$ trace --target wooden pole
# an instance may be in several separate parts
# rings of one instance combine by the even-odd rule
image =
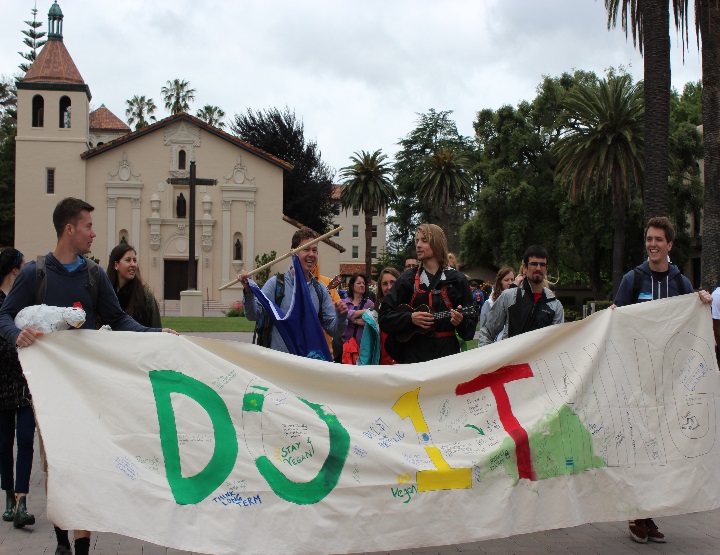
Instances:
[[[297,248],[292,250],[285,254],[251,271],[246,275],[249,277],[261,271],[274,265],[279,262],[288,258],[293,255],[338,233],[345,228],[342,225],[333,230],[309,242],[303,244]],[[223,290],[231,286],[236,284],[240,281],[238,278],[219,287],[218,290]]]

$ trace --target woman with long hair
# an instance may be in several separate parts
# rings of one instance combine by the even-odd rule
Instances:
[[[107,274],[117,295],[121,307],[125,312],[142,325],[149,327],[162,328],[158,304],[150,288],[143,283],[138,266],[136,250],[130,245],[126,243],[120,243],[110,252]]]
[[[418,227],[415,237],[417,257],[420,264],[417,269],[406,270],[398,279],[382,303],[379,313],[380,329],[388,334],[386,345],[389,354],[399,363],[421,362],[459,353],[460,347],[456,331],[462,339],[469,340],[473,338],[477,321],[476,315],[460,309],[472,307],[472,295],[467,278],[461,273],[449,267],[447,239],[442,229],[435,224],[423,224]]]
[[[480,328],[484,325],[488,314],[494,303],[503,291],[511,287],[516,287],[514,269],[508,266],[504,266],[498,271],[491,295],[483,305],[480,316]]]
[[[393,267],[387,267],[382,270],[378,278],[377,310],[379,310],[384,298],[387,296],[395,283],[401,274]],[[387,352],[385,348],[385,342],[388,335],[380,330],[380,365],[392,365],[397,363]]]
[[[366,309],[374,307],[374,302],[367,297],[366,280],[364,275],[358,273],[354,273],[349,280],[348,289],[348,296],[343,300],[348,307],[347,328],[342,338],[344,345],[354,338],[359,348],[361,342],[365,323],[362,317]]]
[[[35,517],[27,512],[26,497],[29,491],[29,484],[34,451],[33,444],[36,425],[32,405],[32,398],[18,358],[15,346],[0,338],[0,461],[1,487],[6,493],[6,507],[2,517],[4,521],[11,522],[16,529],[35,524]],[[2,305],[25,261],[22,253],[11,247],[0,248],[0,306]],[[13,447],[17,437],[17,458],[13,466]]]

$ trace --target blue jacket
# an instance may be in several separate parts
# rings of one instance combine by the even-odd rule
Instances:
[[[685,294],[693,292],[693,288],[691,283],[688,278],[681,274],[677,266],[670,264],[667,278],[661,281],[656,281],[653,276],[649,266],[649,262],[645,261],[640,265],[636,267],[642,272],[643,276],[638,302],[642,302],[652,300],[677,296],[680,294],[677,283],[678,275],[682,281]],[[614,301],[616,306],[620,307],[635,303],[633,290],[635,278],[635,268],[624,275]]]
[[[89,276],[88,267],[85,263],[73,272],[68,272],[65,267],[49,252],[46,258],[46,272],[47,288],[44,303],[49,306],[70,307],[79,301],[86,313],[86,319],[81,329],[96,329],[96,315],[89,286]],[[24,308],[36,304],[36,261],[30,261],[22,268],[0,310],[0,336],[13,345],[21,331],[14,323],[15,316]],[[97,303],[97,311],[102,320],[117,331],[160,332],[161,328],[148,328],[139,324],[122,310],[109,279],[104,271],[99,271],[99,277]]]

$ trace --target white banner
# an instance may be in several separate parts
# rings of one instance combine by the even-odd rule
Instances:
[[[160,334],[78,331],[52,333],[19,352],[32,392],[49,465],[48,517],[63,528],[113,532],[179,549],[212,554],[319,553],[369,552],[466,542],[587,523],[708,510],[720,506],[718,422],[720,379],[715,359],[710,311],[693,295],[600,312],[586,320],[541,330],[447,358],[414,365],[354,367],[295,357],[247,344]]]

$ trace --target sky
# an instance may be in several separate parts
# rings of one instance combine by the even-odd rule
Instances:
[[[644,61],[620,27],[608,31],[604,0],[164,0],[58,0],[64,15],[63,41],[92,94],[91,109],[104,105],[124,120],[127,99],[139,94],[155,99],[158,120],[168,115],[159,90],[171,79],[186,79],[197,92],[190,113],[208,104],[218,106],[226,112],[226,123],[247,109],[290,108],[304,123],[306,140],[316,140],[324,161],[337,170],[349,164],[353,152],[382,150],[391,159],[398,149],[397,143],[413,129],[420,112],[451,110],[461,135],[472,136],[477,111],[532,99],[544,75],[555,76],[577,68],[603,74],[606,68],[622,66],[637,79],[642,79]],[[35,0],[0,0],[0,74],[13,76],[22,60],[17,51],[28,51],[22,41]],[[683,59],[678,33],[671,29],[673,87],[681,92],[685,82],[701,80],[701,66],[691,13],[690,46]],[[46,32],[50,0],[37,0],[38,18]]]

